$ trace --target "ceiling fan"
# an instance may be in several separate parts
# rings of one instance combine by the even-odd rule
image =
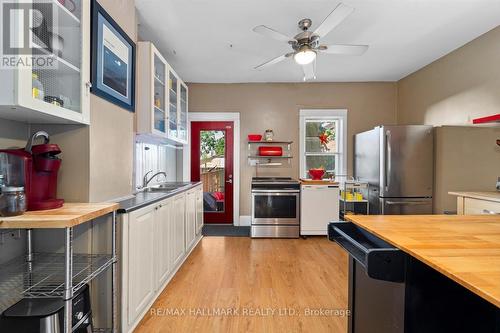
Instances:
[[[281,33],[264,25],[256,26],[253,31],[280,41],[287,42],[292,47],[293,51],[272,59],[257,66],[253,69],[260,70],[289,58],[293,57],[296,63],[302,66],[304,73],[304,81],[316,78],[315,71],[315,61],[318,53],[336,54],[343,55],[361,55],[368,49],[368,45],[348,45],[342,44],[324,45],[320,43],[320,39],[329,33],[354,11],[354,8],[340,3],[324,20],[313,32],[309,30],[312,24],[311,20],[307,18],[303,19],[298,22],[298,26],[301,32],[292,38]]]

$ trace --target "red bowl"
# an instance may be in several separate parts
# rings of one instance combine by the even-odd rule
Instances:
[[[323,169],[311,169],[308,171],[313,180],[321,180],[325,173],[325,170]]]
[[[262,137],[262,135],[258,134],[249,134],[248,136],[248,140],[251,141],[261,141]]]

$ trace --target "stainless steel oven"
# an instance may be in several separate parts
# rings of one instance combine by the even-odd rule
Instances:
[[[294,238],[299,237],[300,227],[300,183],[290,178],[253,178],[252,183],[252,214],[251,237],[265,237]]]

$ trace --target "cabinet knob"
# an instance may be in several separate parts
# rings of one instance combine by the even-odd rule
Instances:
[[[86,95],[88,96],[90,92],[91,86],[92,88],[92,84],[91,82],[87,82],[85,83],[86,89]]]

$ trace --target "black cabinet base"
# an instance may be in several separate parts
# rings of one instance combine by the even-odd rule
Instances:
[[[464,332],[487,333],[500,333],[500,309],[437,271],[415,259],[410,257],[407,273],[405,302],[406,306],[405,317],[405,332],[412,333],[448,333]]]
[[[352,313],[349,325],[349,333],[371,333],[375,332],[394,333],[452,333],[463,332],[486,333],[500,333],[500,309],[430,267],[411,257],[407,256],[405,274],[405,282],[398,283],[373,279],[367,276],[363,266],[351,257],[350,272],[349,300]]]

